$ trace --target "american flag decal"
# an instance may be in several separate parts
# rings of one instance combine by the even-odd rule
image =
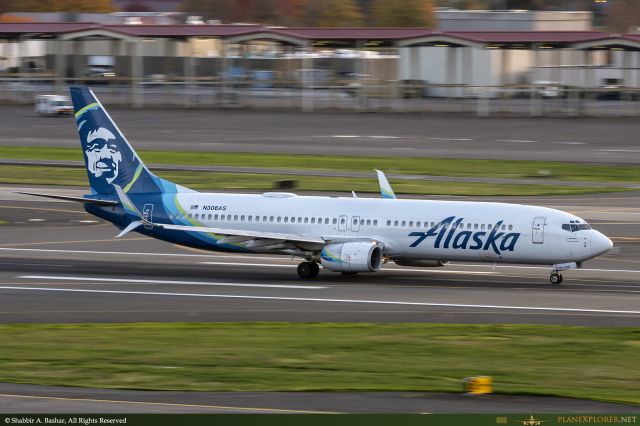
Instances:
[[[192,210],[196,210],[198,209],[198,205],[191,205],[190,209]]]

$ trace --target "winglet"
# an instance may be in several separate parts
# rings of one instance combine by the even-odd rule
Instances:
[[[114,184],[115,189],[120,202],[127,213],[135,217],[144,221],[139,211],[120,186]]]
[[[397,198],[394,192],[385,175],[382,171],[375,169],[378,177],[380,189],[381,197],[384,199],[395,199]]]

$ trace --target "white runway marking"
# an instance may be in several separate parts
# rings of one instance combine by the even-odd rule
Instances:
[[[232,262],[218,262],[212,261],[214,262],[198,262],[199,264],[212,265],[240,266],[245,266],[268,267],[293,268],[298,266],[294,264],[276,264],[254,263]]]
[[[358,138],[362,136],[357,135],[333,135],[330,137],[337,138]]]
[[[468,138],[455,138],[437,137],[428,137],[427,139],[431,140],[448,141],[471,141],[474,139]]]
[[[599,152],[614,152],[633,153],[640,153],[640,150],[636,149],[600,149],[596,151]]]
[[[439,270],[424,269],[392,268],[394,269],[385,269],[384,272],[418,272],[425,273],[423,272],[446,273],[453,273],[465,275],[493,275],[493,272],[485,271],[466,271],[446,270],[438,269]],[[297,265],[291,264],[275,264],[255,263],[233,262],[224,262],[208,261],[206,262],[198,262],[201,264],[215,265],[238,266],[272,267],[277,267],[292,268],[297,267]]]
[[[557,144],[574,145],[584,145],[587,143],[581,142],[552,142],[552,144]]]
[[[397,136],[393,136],[377,135],[370,135],[372,136],[367,136],[368,138],[381,139],[398,139],[401,137]]]
[[[518,310],[549,311],[558,312],[602,313],[609,314],[628,314],[639,315],[640,311],[611,310],[603,309],[589,309],[557,307],[519,306],[495,305],[471,304],[437,303],[419,302],[376,300],[316,298],[288,297],[241,295],[211,294],[189,293],[151,292],[135,291],[98,290],[92,289],[76,289],[40,287],[0,286],[0,289],[28,291],[69,292],[84,293],[113,294],[124,294],[158,296],[194,297],[217,298],[240,299],[294,301],[337,303],[370,304],[435,307],[449,307],[483,309]]]
[[[59,276],[49,276],[28,275],[17,277],[21,279],[36,279],[74,281],[107,282],[136,283],[134,284],[176,284],[183,285],[206,286],[221,286],[244,287],[275,288],[298,289],[324,289],[327,287],[317,286],[280,285],[272,284],[231,283],[227,282],[210,282],[188,281],[160,280],[133,279],[115,278],[85,277]]]
[[[235,258],[259,259],[270,260],[290,260],[289,256],[271,257],[247,254],[216,253],[206,254],[164,253],[150,253],[130,252],[108,251],[75,250],[53,249],[42,249],[22,248],[0,247],[0,251],[33,252],[39,252],[79,254],[101,254],[122,256],[126,257],[131,255],[169,257],[216,258],[214,257]],[[571,273],[582,271],[601,272],[614,272],[621,273],[640,274],[640,270],[611,269],[581,268],[580,269],[572,270]],[[552,269],[548,266],[507,265],[497,265],[496,269],[505,268],[517,268],[543,270],[549,271]],[[469,267],[493,268],[493,264],[486,264],[482,265],[474,264],[454,263],[452,267],[460,267],[471,268]],[[422,269],[407,269],[396,268],[392,269],[384,269],[387,271],[400,270],[408,270],[423,271]],[[425,268],[424,271],[433,272],[435,268]],[[491,272],[478,271],[477,273],[484,274],[493,273]],[[450,269],[446,269],[447,272],[462,272]],[[439,270],[443,272],[446,270]]]
[[[503,140],[495,140],[498,142],[503,142],[520,143],[535,143],[538,141],[532,140],[528,140],[510,139],[507,139]]]

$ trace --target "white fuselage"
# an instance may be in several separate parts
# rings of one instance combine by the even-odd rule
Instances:
[[[549,208],[516,204],[481,202],[299,196],[283,193],[267,193],[262,195],[210,193],[163,194],[163,205],[172,207],[168,218],[154,217],[158,222],[244,230],[318,236],[333,243],[348,241],[376,241],[383,245],[384,256],[393,259],[455,260],[459,261],[552,264],[567,262],[581,262],[599,255],[611,249],[611,241],[601,233],[592,229],[580,218],[565,212]],[[246,248],[247,251],[263,252],[266,250]],[[243,247],[243,242],[237,242],[238,247]]]

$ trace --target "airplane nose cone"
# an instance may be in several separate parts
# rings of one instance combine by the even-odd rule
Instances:
[[[609,251],[613,246],[613,242],[607,237],[601,233],[596,231],[595,235],[592,238],[592,252],[594,256],[598,256],[603,254]]]

